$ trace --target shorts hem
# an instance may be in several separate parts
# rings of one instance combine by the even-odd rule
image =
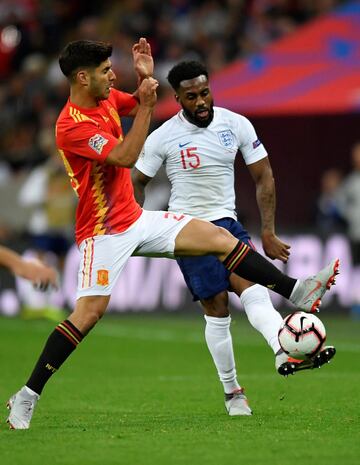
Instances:
[[[193,297],[193,301],[198,301],[206,299],[209,299],[224,291],[229,291],[229,287],[225,287],[225,288],[218,289],[214,292],[209,295],[200,297],[201,296],[195,295],[190,291]]]
[[[104,291],[94,290],[88,289],[90,290],[87,290],[79,292],[76,293],[76,300],[77,300],[82,297],[86,297],[102,296],[111,296],[112,291]]]

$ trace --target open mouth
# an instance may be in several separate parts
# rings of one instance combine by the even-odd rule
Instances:
[[[205,119],[209,117],[209,110],[207,109],[203,109],[199,110],[196,110],[195,115],[196,113],[196,116],[202,119]]]

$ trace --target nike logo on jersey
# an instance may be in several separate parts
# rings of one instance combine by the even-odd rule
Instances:
[[[183,144],[179,143],[179,148],[182,148],[191,143],[191,141],[187,142]]]

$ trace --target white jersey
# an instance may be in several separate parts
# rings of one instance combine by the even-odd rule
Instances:
[[[165,165],[166,172],[171,184],[171,193],[169,203],[169,210],[189,214],[210,221],[226,217],[236,218],[235,205],[234,172],[234,163],[236,154],[240,151],[247,165],[254,163],[267,156],[267,152],[258,138],[253,126],[247,118],[220,107],[214,107],[214,115],[213,120],[207,128],[201,128],[189,122],[184,116],[182,111],[170,119],[149,135],[135,167],[148,177],[154,177],[161,165]]]

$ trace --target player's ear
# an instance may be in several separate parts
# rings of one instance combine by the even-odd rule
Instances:
[[[83,85],[88,85],[89,79],[89,73],[85,70],[81,70],[76,74],[76,78],[77,82]]]
[[[176,93],[175,95],[175,98],[178,103],[179,101],[179,97]]]

